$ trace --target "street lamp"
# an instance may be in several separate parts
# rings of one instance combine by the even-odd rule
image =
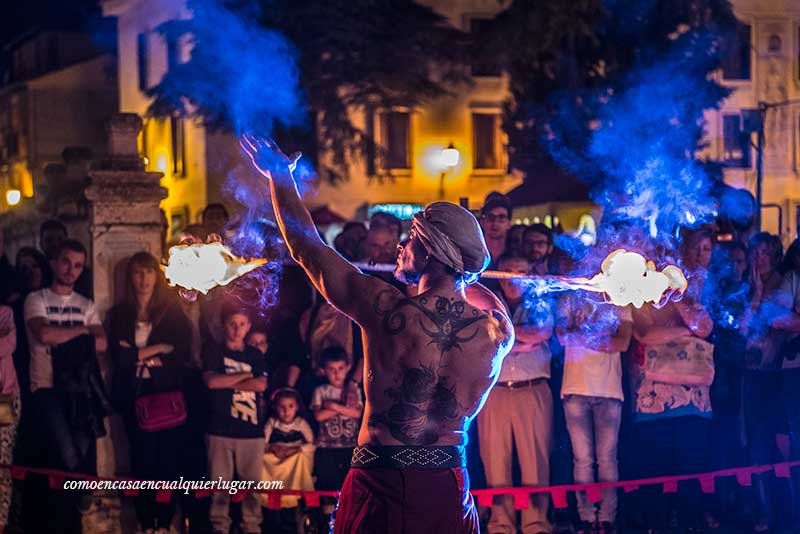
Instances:
[[[446,174],[455,167],[457,166],[460,160],[460,154],[451,141],[448,146],[441,151],[440,160],[441,168],[439,190],[439,197],[442,201],[444,198],[444,182]]]
[[[9,206],[14,206],[18,205],[21,200],[21,191],[17,189],[10,189],[6,191],[6,201]]]

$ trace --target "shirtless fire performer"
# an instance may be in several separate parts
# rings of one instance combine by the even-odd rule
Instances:
[[[396,277],[419,286],[419,295],[409,299],[390,284],[363,273],[322,242],[299,195],[291,173],[300,155],[287,156],[271,141],[246,136],[240,142],[257,169],[270,180],[272,201],[278,224],[294,260],[300,264],[323,297],[362,326],[364,341],[364,384],[367,402],[351,468],[342,488],[335,524],[335,534],[372,533],[455,534],[479,532],[478,519],[470,492],[465,460],[468,425],[480,410],[499,373],[503,358],[513,344],[513,327],[501,303],[487,289],[472,283],[491,261],[477,220],[465,209],[449,202],[436,202],[414,216],[410,238],[397,259]]]

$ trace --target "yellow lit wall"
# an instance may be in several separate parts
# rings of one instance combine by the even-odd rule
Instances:
[[[459,165],[445,175],[445,199],[456,203],[462,197],[467,197],[472,208],[481,206],[486,195],[492,191],[506,192],[522,183],[521,176],[507,174],[506,141],[498,130],[499,156],[498,169],[476,171],[473,167],[473,142],[472,113],[501,113],[503,103],[509,96],[507,80],[503,77],[476,77],[472,86],[451,87],[452,96],[443,97],[420,108],[411,110],[410,131],[410,148],[411,172],[395,172],[391,180],[377,180],[368,178],[366,163],[362,161],[352,163],[349,169],[348,182],[337,186],[320,182],[316,191],[310,191],[305,201],[310,205],[317,206],[326,204],[334,211],[350,218],[365,204],[392,203],[426,204],[439,199],[440,170],[435,159],[451,141],[461,154]],[[425,0],[421,1],[447,17],[453,25],[467,30],[470,18],[490,18],[503,7],[503,2],[480,0],[463,0],[459,2],[449,2],[441,0]],[[363,129],[366,125],[364,113],[351,113],[354,123]],[[380,137],[380,121],[375,118],[376,137]]]
[[[183,0],[107,0],[102,3],[105,16],[116,16],[118,20],[118,40],[120,111],[136,113],[145,118],[150,101],[139,87],[137,38],[141,34],[147,35],[147,76],[149,88],[158,83],[167,70],[167,48],[163,37],[156,30],[159,25],[168,20],[188,18],[190,15]],[[195,222],[207,202],[206,132],[202,126],[190,120],[184,120],[185,169],[181,176],[173,173],[171,129],[169,119],[150,119],[145,122],[147,130],[143,137],[147,144],[141,150],[148,159],[147,170],[163,172],[162,185],[168,189],[168,195],[161,205],[171,223],[174,214],[188,213],[188,222]],[[170,228],[170,235],[176,229]]]
[[[350,165],[349,182],[335,186],[320,182],[317,191],[312,191],[305,201],[313,205],[327,204],[337,213],[351,218],[363,204],[396,203],[424,204],[439,200],[440,167],[437,160],[442,150],[452,142],[460,154],[459,164],[445,174],[444,199],[457,203],[462,196],[468,198],[471,207],[479,207],[488,193],[492,191],[507,192],[521,183],[521,177],[507,174],[506,141],[498,127],[499,156],[498,169],[476,171],[473,167],[473,142],[472,113],[500,113],[507,94],[507,80],[499,78],[476,78],[474,86],[454,88],[455,95],[442,98],[421,108],[411,110],[410,127],[410,151],[411,171],[393,171],[391,179],[377,180],[368,176],[365,161],[354,162]],[[358,127],[364,128],[366,124],[364,115],[351,114]],[[380,121],[375,118],[376,134],[380,138]]]
[[[800,3],[775,0],[732,0],[737,19],[751,26],[751,47],[750,80],[725,80],[720,73],[716,74],[722,83],[734,91],[722,104],[720,110],[706,113],[706,139],[708,146],[700,155],[720,162],[724,158],[723,116],[740,114],[743,109],[756,109],[759,101],[773,102],[800,98],[800,59],[797,53],[800,41],[797,22],[800,18]],[[763,203],[777,205],[783,212],[781,228],[778,224],[777,208],[762,209],[762,229],[781,235],[785,246],[794,239],[798,229],[797,211],[800,204],[800,139],[798,126],[800,122],[800,105],[794,104],[768,112],[765,130],[767,140],[764,161],[763,186]],[[755,197],[757,180],[755,149],[751,151],[751,164],[749,168],[729,168],[725,170],[725,181],[731,186],[748,189]],[[770,38],[777,36],[779,45],[776,49],[770,50]],[[756,136],[752,134],[752,142],[756,142]]]

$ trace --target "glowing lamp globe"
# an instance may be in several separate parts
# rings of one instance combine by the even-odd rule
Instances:
[[[452,168],[458,165],[460,159],[460,155],[458,150],[454,147],[453,143],[450,143],[447,148],[443,149],[441,155],[441,163],[444,168]]]
[[[21,191],[17,189],[11,189],[6,192],[6,201],[9,206],[15,206],[19,204],[21,200]]]

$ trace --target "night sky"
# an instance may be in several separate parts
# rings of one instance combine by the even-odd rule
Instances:
[[[99,6],[99,0],[0,0],[2,7],[2,16],[0,16],[0,43],[4,46],[14,39],[30,30],[38,27],[58,29],[83,29],[101,17],[101,10]]]

